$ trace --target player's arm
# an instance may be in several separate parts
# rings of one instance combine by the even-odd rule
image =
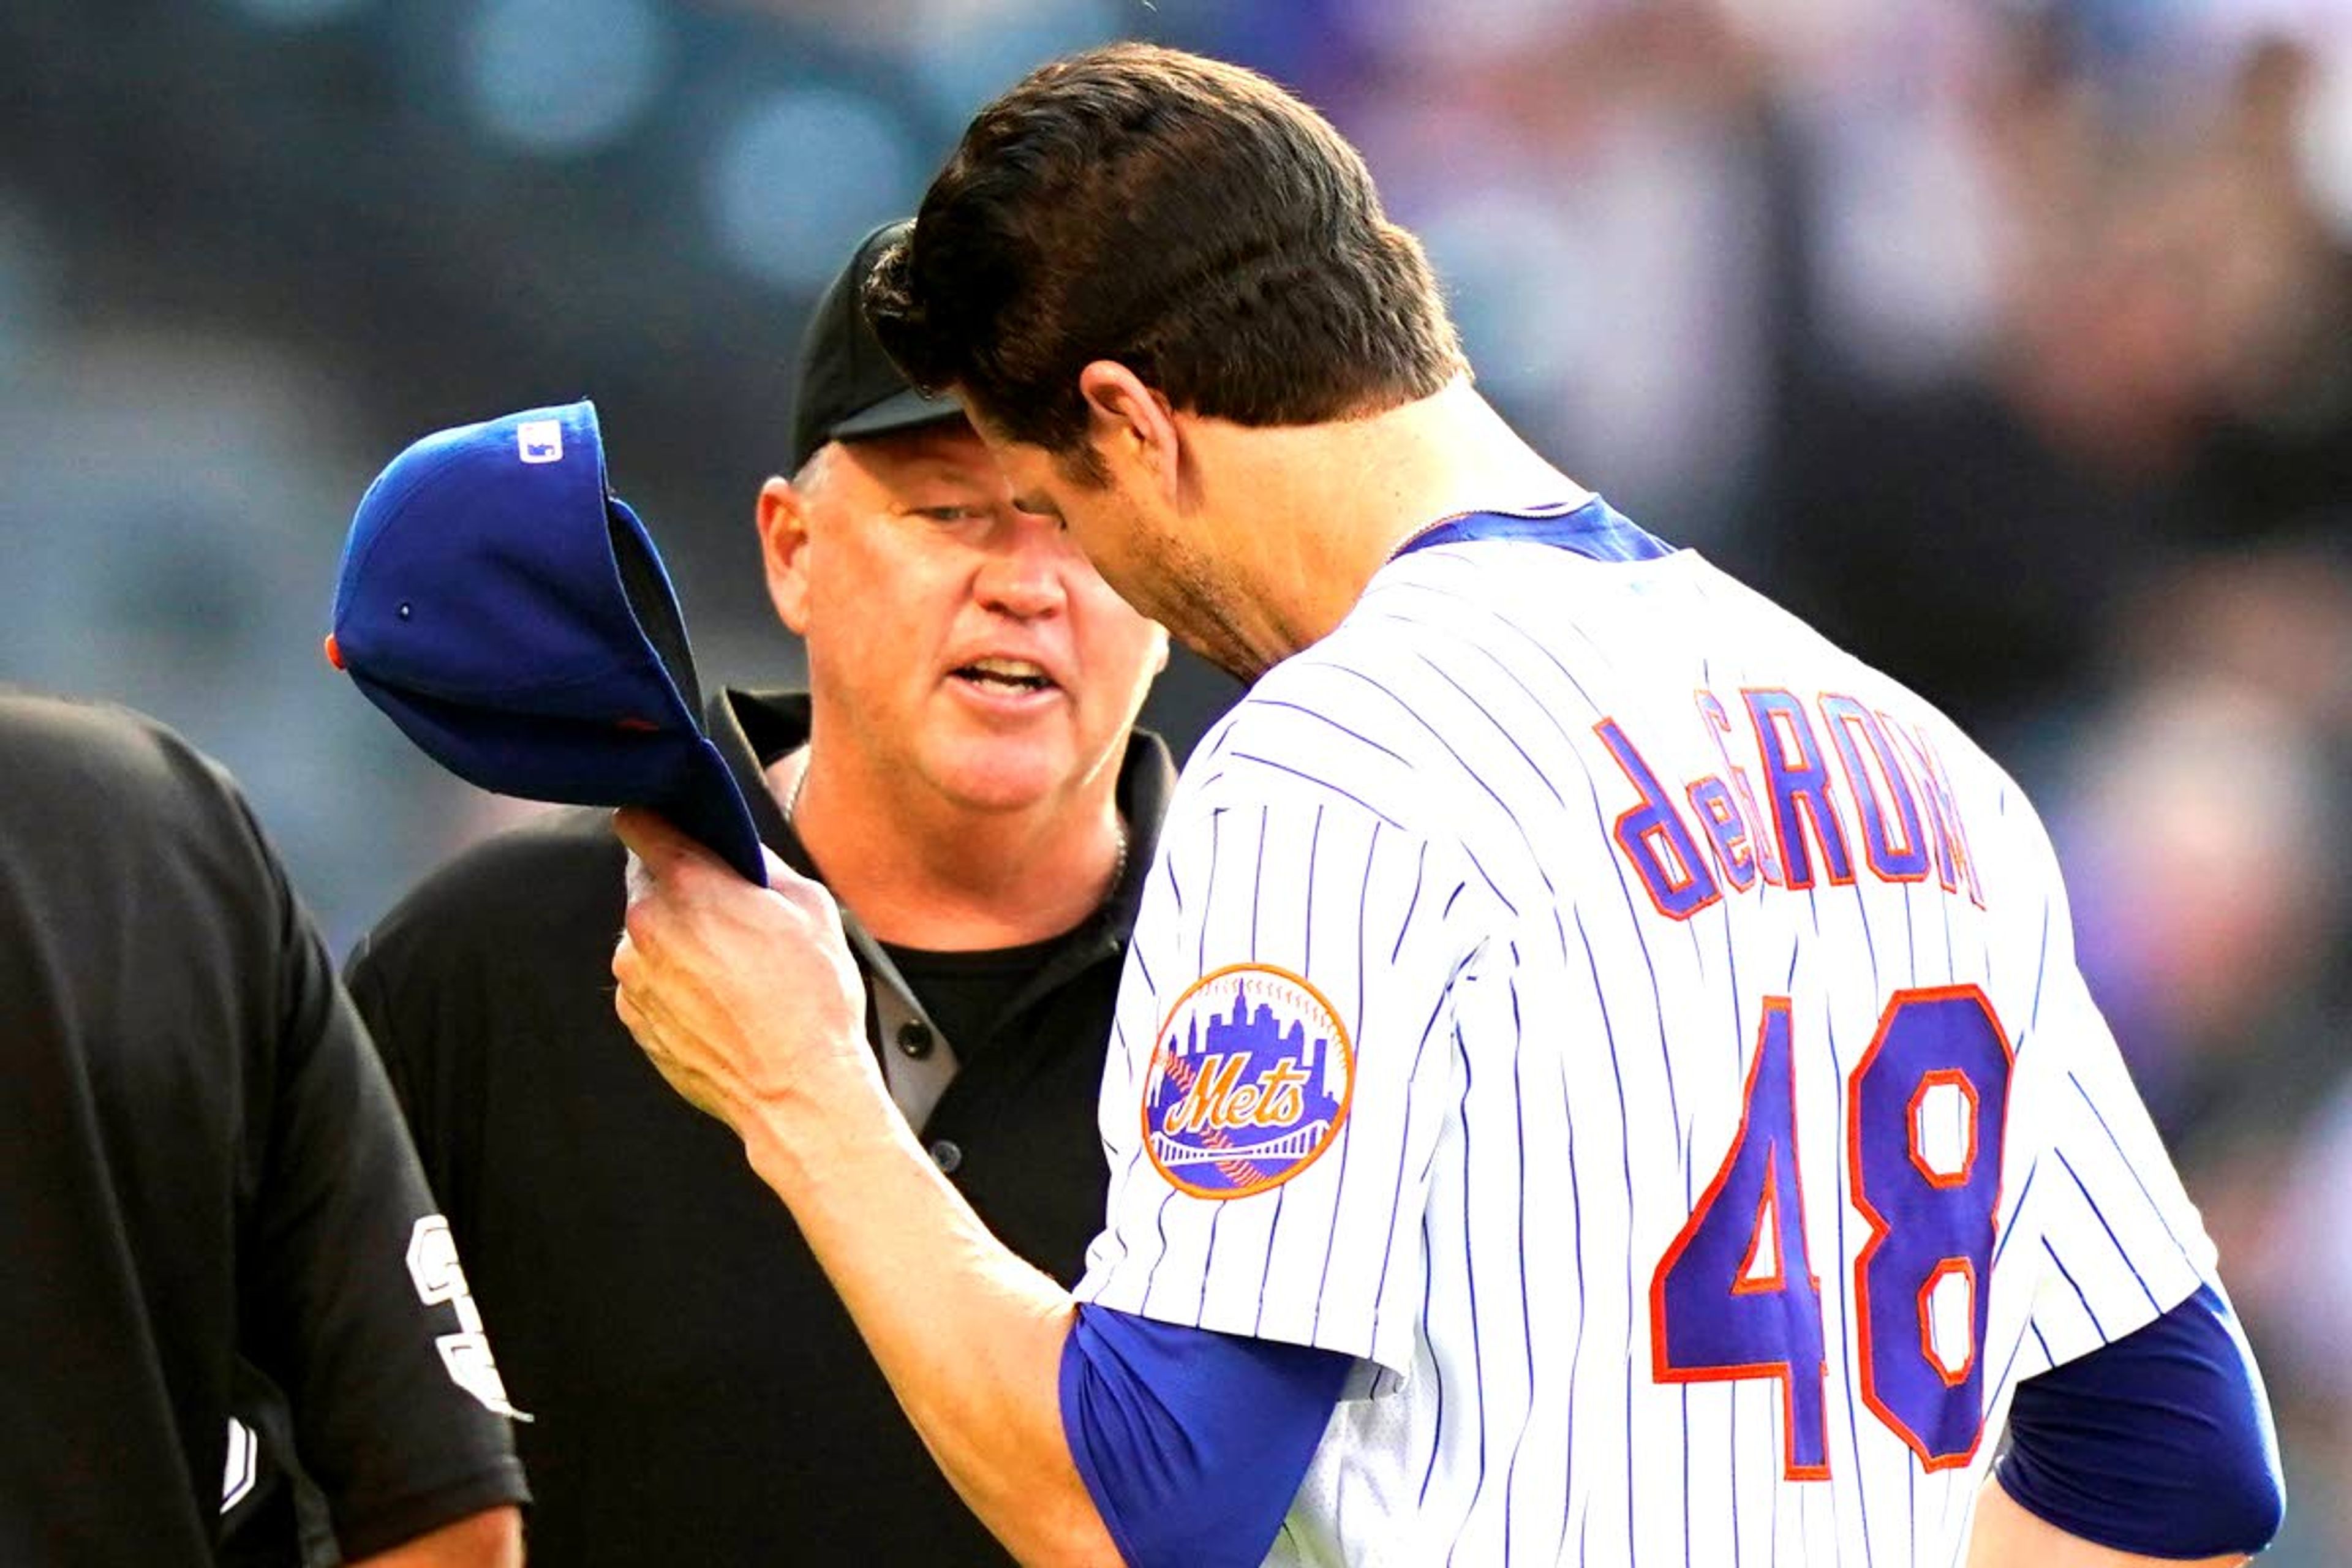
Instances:
[[[971,1509],[1024,1563],[1255,1564],[1270,1545],[1344,1384],[1350,1360],[1324,1351],[1230,1336],[1081,1305],[997,1241],[916,1144],[877,1082],[850,1117],[840,1100],[776,1102],[743,1131],[752,1166],[787,1203],[931,1454]]]
[[[1024,1563],[1116,1563],[1117,1552],[1063,1438],[1056,1399],[1060,1360],[1075,1320],[1075,1306],[1059,1286],[1002,1247],[917,1147],[906,1123],[851,1074],[822,1107],[790,1089],[742,1102],[726,1118],[743,1138],[751,1167],[786,1203],[932,1457],[974,1512]],[[851,1028],[842,1043],[864,1057],[862,1037]],[[688,1096],[709,1110],[713,1102],[690,1089]]]
[[[520,1568],[524,1559],[520,1512],[515,1507],[506,1506],[485,1510],[428,1532],[386,1552],[347,1562],[347,1568]]]
[[[1968,1568],[2234,1568],[2249,1560],[2247,1552],[2236,1552],[2194,1559],[2165,1558],[2123,1552],[2083,1540],[2034,1515],[2010,1498],[1997,1480],[1987,1480],[1979,1496]]]
[[[2221,1293],[2208,1285],[2146,1327],[2018,1385],[2010,1418],[2009,1445],[1979,1497],[1969,1568],[2112,1568],[2158,1563],[2239,1563],[2271,1542],[2283,1519],[2284,1498],[2267,1398],[2250,1352]]]
[[[274,890],[278,1015],[258,1146],[263,1167],[241,1241],[242,1351],[286,1393],[300,1461],[325,1495],[341,1548],[360,1561],[484,1514],[507,1517],[528,1495],[506,1427],[503,1394],[427,1187],[382,1068],[329,962],[320,937],[253,829]],[[500,1527],[487,1521],[471,1528],[494,1535]]]
[[[2024,948],[2041,979],[2020,1028],[2018,1095],[2034,1096],[2049,1172],[2013,1221],[2037,1232],[2047,1267],[2032,1299],[2029,1324],[2049,1369],[2018,1384],[2008,1417],[2007,1445],[1984,1491],[1972,1565],[1987,1568],[2011,1563],[2237,1561],[2266,1545],[2278,1530],[2284,1504],[2269,1404],[2254,1358],[2217,1283],[2217,1255],[2080,972],[2056,853],[2028,813],[2026,847],[2049,900],[2037,951]],[[2031,1246],[2011,1248],[2011,1258],[2033,1258]]]
[[[1261,1562],[1326,1424],[1349,1364],[1342,1355],[1144,1321],[1086,1306],[999,1243],[926,1155],[887,1095],[863,1031],[863,984],[839,937],[837,914],[822,889],[773,867],[774,890],[754,890],[654,817],[624,812],[619,826],[641,862],[632,875],[662,897],[635,904],[614,964],[620,1014],[671,1084],[740,1134],[752,1167],[787,1205],[936,1462],[977,1516],[1024,1563],[1216,1564]]]

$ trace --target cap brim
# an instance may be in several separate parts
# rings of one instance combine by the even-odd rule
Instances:
[[[724,860],[755,886],[768,885],[761,839],[737,779],[709,739],[698,735],[678,765],[669,787],[647,802],[681,830]]]
[[[425,752],[457,776],[482,788],[520,798],[593,806],[650,806],[758,886],[767,881],[760,838],[740,786],[709,738],[689,726],[644,730],[593,720],[511,710],[380,684],[357,668],[350,674],[363,694]]]
[[[961,403],[951,395],[930,395],[910,386],[832,426],[827,439],[854,440],[967,417]]]

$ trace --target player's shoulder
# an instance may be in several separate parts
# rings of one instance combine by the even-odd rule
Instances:
[[[1821,695],[1852,699],[1876,718],[1896,747],[1896,762],[1929,795],[1928,808],[1951,814],[1990,875],[2004,887],[2019,887],[2021,879],[2048,889],[2056,886],[2057,863],[2049,831],[2021,783],[1981,742],[1932,700],[1895,676],[1853,655],[1787,611],[1773,606],[1795,637],[1804,637],[1818,653],[1808,664],[1810,683]]]
[[[1322,805],[1366,813],[1398,826],[1411,826],[1417,815],[1412,786],[1415,742],[1381,664],[1350,662],[1318,646],[1270,669],[1202,738],[1186,764],[1171,817],[1185,810],[1252,803]]]
[[[1479,600],[1480,583],[1469,573],[1441,579],[1443,595],[1399,592],[1403,571],[1418,561],[1390,568],[1330,634],[1269,669],[1198,746],[1185,772],[1196,800],[1213,787],[1251,799],[1310,800],[1367,814],[1430,844],[1453,844],[1499,806],[1478,781],[1493,756],[1510,742],[1508,727],[1517,710],[1550,694],[1545,679],[1517,666],[1547,655],[1539,644],[1499,623],[1499,611]]]
[[[1882,720],[1894,722],[1940,775],[1941,784],[2021,815],[2039,827],[2021,784],[1980,741],[1933,700],[1896,677],[1837,647],[1813,632],[1832,660],[1816,684],[1830,695],[1853,695]]]
[[[1207,750],[1223,739],[1245,750],[1303,748],[1330,754],[1336,761],[1368,766],[1408,757],[1430,742],[1432,731],[1424,717],[1428,693],[1450,681],[1459,685],[1475,679],[1464,662],[1483,633],[1475,623],[1454,616],[1441,621],[1388,615],[1398,595],[1386,592],[1369,594],[1329,634],[1267,669],[1201,743]]]
[[[506,963],[527,963],[541,954],[569,963],[583,952],[608,956],[625,905],[625,850],[612,830],[609,812],[585,808],[555,809],[470,845],[426,874],[372,929],[352,958],[352,970],[414,976],[477,966],[494,954]]]
[[[0,689],[0,766],[5,766],[9,787],[0,793],[0,823],[19,845],[70,847],[92,866],[101,858],[160,855],[247,863],[267,856],[241,790],[226,767],[160,720],[116,704]]]
[[[235,789],[219,765],[166,724],[148,715],[110,703],[0,689],[0,755],[5,753],[12,783],[54,784],[127,801],[142,800],[157,805],[178,802],[193,784],[199,795],[234,795]]]
[[[16,688],[0,687],[0,740],[7,746],[12,763],[39,763],[69,755],[110,753],[121,758],[141,752],[168,730],[160,722],[130,710],[107,703],[41,693]]]

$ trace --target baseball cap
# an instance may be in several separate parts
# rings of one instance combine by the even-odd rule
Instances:
[[[552,803],[652,806],[754,882],[766,882],[761,843],[739,784],[698,721],[701,700],[680,607],[649,533],[634,510],[610,494],[596,410],[585,400],[440,431],[409,446],[374,479],[359,503],[343,553],[332,609],[327,657],[421,749],[459,777],[497,793]]]
[[[861,241],[847,264],[821,297],[803,335],[798,363],[798,385],[793,426],[793,468],[796,472],[827,441],[869,437],[962,416],[961,405],[951,396],[926,395],[908,383],[882,348],[866,320],[861,303],[862,286],[882,252],[911,229],[911,219],[899,219],[876,228]]]

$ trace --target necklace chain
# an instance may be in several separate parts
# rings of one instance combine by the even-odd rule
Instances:
[[[797,810],[807,781],[810,769],[808,762],[804,758],[803,766],[796,775],[792,788],[783,803],[782,816],[787,826],[793,826]]]

